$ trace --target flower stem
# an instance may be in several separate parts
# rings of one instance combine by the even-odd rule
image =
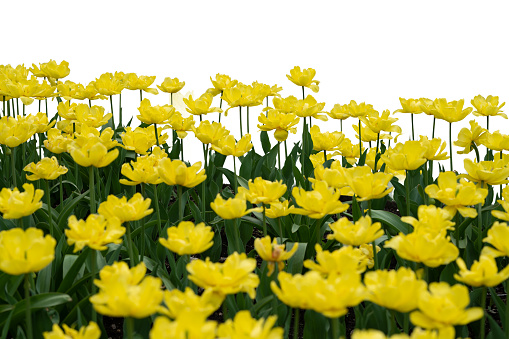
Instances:
[[[51,208],[50,193],[49,180],[45,180],[46,188],[47,200],[48,218],[48,222],[50,230],[50,234],[53,238],[54,237],[54,233],[53,229],[52,220]]]
[[[156,141],[156,145],[159,147],[160,146],[158,136],[157,125],[158,124],[154,123],[155,135]]]
[[[410,113],[411,118],[412,134],[412,140],[415,140],[414,133],[414,117],[412,113]]]
[[[360,153],[359,154],[359,161],[362,154],[362,149],[361,132],[361,123],[360,118],[358,123],[359,145],[359,149]]]
[[[481,307],[483,312],[483,316],[481,320],[480,335],[478,336],[482,339],[486,338],[485,337],[485,332],[486,312],[486,305],[487,291],[487,287],[483,286],[482,288],[481,297]]]
[[[409,170],[406,170],[405,184],[406,202],[406,216],[410,216],[410,190],[409,185],[410,187],[409,176]]]
[[[453,159],[452,142],[452,123],[450,123],[449,128],[449,139],[450,157],[450,166],[452,172],[453,170]]]
[[[236,165],[235,156],[233,156],[234,172],[234,184],[233,182],[234,188],[234,194],[237,194],[237,176]]]
[[[144,218],[142,218],[140,219],[141,227],[141,247],[140,260],[142,263],[144,259],[145,243],[145,239],[146,235],[145,228],[145,222]],[[142,182],[141,185],[142,196],[144,197],[146,196],[145,191],[145,183]]]
[[[142,92],[141,88],[139,91],[140,95],[140,103],[143,99]]]
[[[482,203],[483,202],[479,203],[477,207],[478,211],[478,240],[477,238],[478,244],[478,250],[481,251],[482,247],[482,233],[483,235],[482,226]],[[483,187],[483,181],[480,182],[481,190]]]
[[[300,314],[300,310],[299,308],[295,308],[294,311],[294,333],[293,337],[294,339],[298,339],[299,337],[299,330]]]
[[[435,127],[436,117],[434,117],[433,120],[432,135],[432,140],[434,137],[435,131]]]
[[[183,221],[183,207],[184,205],[182,201],[182,187],[181,185],[177,185],[178,202],[179,204],[178,206],[179,222]]]
[[[30,290],[29,273],[26,273],[24,277],[25,300],[26,305],[25,310],[26,329],[27,335],[27,339],[33,339],[32,326],[31,309]]]
[[[239,118],[240,118],[239,122],[240,126],[240,130],[241,138],[243,137],[242,120],[242,115],[241,110],[242,106],[239,106]]]
[[[162,231],[160,214],[159,203],[158,197],[157,186],[156,184],[153,184],[154,194],[154,202],[157,218],[159,232],[158,236],[161,237],[162,235]]]
[[[17,187],[16,176],[15,159],[16,147],[12,147],[11,150],[11,163],[12,173],[13,185],[15,189]]]
[[[339,323],[340,321],[339,317],[334,317],[336,318],[330,318],[332,330],[332,335],[333,339],[339,339],[340,337],[340,327]]]
[[[113,128],[114,134],[114,139],[116,139],[116,130],[114,122],[114,115],[113,106],[112,95],[110,95],[110,105],[112,116],[111,115],[111,120]]]
[[[127,337],[129,339],[133,339],[134,337],[134,320],[132,317],[128,317],[126,318],[125,319],[126,323]]]
[[[91,259],[91,273],[92,275],[90,279],[90,288],[91,294],[89,295],[94,295],[96,292],[96,287],[94,283],[95,278],[97,274],[97,251],[93,249],[92,248],[90,253]],[[94,308],[92,308],[92,321],[97,322],[97,314]]]
[[[249,118],[249,106],[246,107],[247,112],[247,116],[246,120],[247,119],[246,123],[247,127],[247,131],[248,135],[250,133],[249,126],[250,119]]]
[[[281,218],[280,217],[276,218],[278,219],[278,223],[280,236],[280,244],[284,243],[283,242],[283,235],[281,222]]]
[[[95,189],[94,176],[94,168],[93,166],[89,166],[89,186],[90,206],[90,213],[92,214],[96,213]]]
[[[263,211],[263,235],[264,237],[267,236],[267,232],[266,219],[266,207],[264,203],[262,203]]]
[[[131,232],[131,225],[129,221],[127,221],[126,224],[126,231],[127,243],[128,251],[130,259],[130,267],[132,267],[136,266],[135,258],[134,254],[133,247]]]
[[[280,172],[281,170],[281,161],[280,146],[281,142],[278,142],[278,166]]]
[[[236,218],[232,224],[234,228],[235,240],[235,244],[237,251],[239,254],[244,252],[241,246],[240,241],[240,219],[238,218]]]
[[[278,273],[279,271],[277,262],[272,263],[275,265],[274,271],[272,275],[272,280],[276,283],[277,283],[278,277]],[[273,314],[277,316],[278,314],[278,299],[275,294],[273,300],[273,307],[272,305],[273,310]]]

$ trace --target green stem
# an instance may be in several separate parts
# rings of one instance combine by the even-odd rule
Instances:
[[[389,335],[392,335],[397,333],[398,332],[396,324],[395,313],[395,311],[394,310],[390,310],[391,319],[390,326]]]
[[[278,299],[274,294],[272,309],[273,307],[273,311],[272,313],[277,316],[278,314]],[[272,276],[272,280],[277,284],[279,268],[278,270],[278,263],[276,262],[274,262],[275,267]]]
[[[305,99],[305,93],[304,86],[300,86],[302,87],[302,95],[304,101]]]
[[[428,186],[428,179],[427,160],[424,164],[423,169],[423,173],[424,189]],[[424,205],[428,205],[428,198],[427,193],[423,189],[424,193]]]
[[[17,186],[16,178],[16,174],[15,159],[16,147],[12,147],[11,150],[11,161],[12,175],[12,179],[14,188],[18,187]]]
[[[339,317],[334,317],[336,318],[330,318],[332,330],[332,335],[333,339],[339,339],[340,337],[340,327],[339,323],[340,321]]]
[[[237,194],[237,174],[236,167],[236,163],[235,159],[236,160],[235,156],[233,156],[234,173],[234,184],[233,182],[234,188],[234,194]]]
[[[281,162],[280,147],[281,142],[278,142],[278,166],[280,172],[281,170]]]
[[[162,235],[162,230],[160,213],[159,202],[158,198],[157,185],[155,184],[153,184],[154,194],[154,202],[157,218],[159,232],[158,236],[161,237]]]
[[[408,334],[409,330],[409,313],[405,313],[404,316],[403,330],[405,334]]]
[[[407,170],[406,169],[405,186],[406,204],[406,216],[410,216],[410,190],[409,185],[410,187],[409,172],[411,171]]]
[[[412,140],[415,140],[414,133],[414,117],[412,113],[410,113],[411,119],[412,135]]]
[[[111,115],[111,120],[113,128],[114,134],[114,139],[116,139],[116,130],[114,122],[114,115],[113,106],[112,95],[110,95],[110,105],[112,116]]]
[[[90,287],[91,295],[94,295],[96,292],[96,286],[94,283],[95,278],[97,274],[97,251],[93,249],[91,249],[91,273],[92,275],[90,281]],[[92,308],[92,321],[97,322],[97,314],[94,308]]]
[[[240,117],[239,121],[240,129],[241,139],[243,136],[242,121],[242,115],[241,110],[242,106],[239,106],[239,119]]]
[[[131,224],[128,220],[126,223],[126,231],[127,243],[128,251],[130,259],[130,267],[132,267],[136,266],[136,262],[134,254],[132,238],[131,231]]]
[[[142,91],[141,89],[139,90],[140,94],[139,92],[140,96],[140,104],[142,100],[143,100]]]
[[[299,337],[299,332],[300,314],[300,310],[299,308],[295,308],[294,311],[294,333],[293,337],[294,339],[298,339]]]
[[[362,154],[362,148],[361,131],[361,123],[360,118],[358,123],[359,139],[359,149],[360,153],[359,154],[359,161]]]
[[[481,297],[481,307],[483,312],[483,316],[481,320],[480,335],[479,337],[482,339],[486,338],[485,337],[485,333],[486,313],[486,305],[487,291],[487,287],[483,286],[482,288]]]
[[[145,218],[141,218],[140,220],[141,226],[141,247],[140,260],[142,263],[144,259],[145,243],[146,232]],[[144,197],[146,196],[145,191],[145,183],[142,182],[141,185],[142,196]]]
[[[58,206],[62,207],[63,201],[63,179],[61,174],[59,177],[59,191],[60,205]],[[61,163],[61,154],[58,154],[58,161],[60,165]]]
[[[127,337],[129,339],[133,339],[134,337],[134,320],[132,317],[128,317],[126,318],[125,319],[126,323]]]
[[[434,137],[435,131],[435,127],[436,117],[433,117],[433,121],[432,134],[432,140]]]
[[[183,140],[185,139],[181,138],[180,139],[180,144],[181,148],[180,146],[181,154],[181,161],[184,162],[184,151]]]
[[[482,247],[482,240],[483,236],[481,235],[483,234],[482,227],[482,202],[477,205],[478,213],[478,240],[477,238],[478,244],[478,250],[481,251]],[[480,182],[481,190],[483,187],[483,181]]]
[[[306,150],[306,144],[307,134],[306,136],[307,126],[306,120],[304,117],[303,122],[303,127],[302,142],[301,161],[301,168],[302,176],[305,177],[305,168]]]
[[[50,191],[49,180],[44,180],[46,185],[47,205],[48,213],[48,222],[50,230],[50,234],[53,238],[54,237],[54,233],[53,229],[52,220],[51,206]]]
[[[279,230],[280,240],[280,244],[284,243],[283,242],[283,234],[282,229],[281,218],[279,217],[277,218],[278,222]]]
[[[222,99],[223,91],[221,91],[220,96],[220,103],[219,107],[221,110],[222,106]],[[221,113],[219,113],[219,117],[218,121],[220,124],[221,120]]]
[[[246,117],[247,121],[246,120],[247,127],[247,131],[248,135],[250,133],[249,124],[250,120],[249,115],[249,106],[246,107],[247,113],[247,119]]]
[[[182,222],[183,220],[183,209],[184,205],[182,199],[182,187],[181,185],[177,185],[178,202],[179,204],[178,206],[179,222]]]
[[[155,135],[156,141],[156,145],[159,147],[160,146],[158,136],[157,125],[158,124],[154,123]]]
[[[235,235],[235,246],[239,254],[245,252],[242,248],[240,242],[240,219],[238,218],[236,218],[232,224],[234,228],[233,231]]]
[[[379,150],[380,132],[378,132],[377,135],[376,151],[375,155],[375,159],[374,164],[373,173],[375,173],[377,172],[378,154]]]
[[[93,166],[89,166],[89,186],[90,206],[90,213],[92,214],[96,213],[96,201],[95,192],[94,173],[94,168]]]
[[[263,235],[264,237],[267,236],[267,232],[266,219],[266,207],[264,203],[262,203],[263,211]]]
[[[450,168],[452,172],[453,170],[453,159],[452,142],[452,123],[450,123],[449,128],[449,139],[450,157]]]
[[[31,306],[30,294],[30,290],[29,273],[26,273],[24,277],[25,300],[26,306],[25,311],[26,329],[27,335],[27,339],[31,339],[33,338],[32,327]]]

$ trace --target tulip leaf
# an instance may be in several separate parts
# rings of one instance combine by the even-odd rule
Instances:
[[[487,339],[493,339],[502,338],[506,337],[504,332],[498,324],[493,318],[492,316],[488,314],[488,320],[489,324],[490,332],[487,337]]]
[[[505,318],[506,312],[506,305],[494,288],[489,288],[489,292],[490,294],[491,300],[493,300],[497,308],[498,313],[502,323],[502,326],[506,326],[505,321],[506,323],[506,316]]]
[[[32,311],[52,307],[73,301],[70,296],[66,294],[60,293],[51,292],[35,295],[30,298],[31,307]],[[17,323],[23,319],[25,314],[26,300],[22,300],[17,303],[14,306],[12,318],[11,320],[12,322],[11,326]],[[0,316],[0,327],[3,327],[7,321],[6,317]],[[9,311],[9,309],[2,312]]]
[[[85,248],[79,256],[67,255],[64,259],[64,265],[63,280],[58,288],[57,292],[66,292],[70,288],[77,277],[84,263],[88,256],[89,250]],[[72,264],[68,270],[66,268],[72,260]]]
[[[381,222],[389,228],[393,233],[397,234],[401,232],[405,234],[409,234],[410,226],[402,221],[401,221],[400,217],[388,211],[374,210],[371,211],[372,219]]]
[[[304,317],[304,332],[303,339],[328,338],[327,334],[329,330],[330,325],[325,316],[319,313],[312,310],[306,310]]]
[[[9,314],[4,325],[1,335],[1,339],[6,339],[7,337],[8,332],[10,325],[12,317],[14,313],[14,307]]]
[[[261,145],[262,143],[262,148],[264,152],[264,154],[268,153],[270,151],[271,147],[270,139],[269,139],[267,131],[261,131],[260,135]]]
[[[79,195],[67,203],[65,202],[64,201],[65,208],[61,211],[57,221],[58,227],[61,230],[66,228],[68,218],[73,211],[76,206],[82,199],[87,198],[88,198],[89,192],[88,190],[83,193]]]
[[[298,274],[302,273],[303,263],[306,250],[308,244],[306,243],[297,243],[287,242],[286,245],[286,250],[289,251],[294,247],[292,246],[298,245],[298,247],[296,251],[291,258],[288,259],[288,265],[287,272],[293,274]]]
[[[457,282],[453,275],[457,273],[457,267],[454,261],[445,266],[440,274],[440,281],[444,281],[450,284],[450,285],[454,285]]]

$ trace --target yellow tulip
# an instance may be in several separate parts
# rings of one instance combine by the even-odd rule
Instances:
[[[56,124],[56,120],[54,120],[50,123],[49,124],[48,117],[45,113],[40,112],[35,115],[30,114],[26,116],[26,118],[30,124],[32,124],[36,126],[35,134],[36,133],[44,133],[46,132]]]
[[[295,113],[297,109],[297,105],[299,100],[294,96],[290,96],[286,98],[278,97],[274,97],[272,101],[275,109],[281,113],[285,113],[287,114],[292,113],[296,114]]]
[[[477,109],[472,113],[476,116],[501,116],[506,119],[508,118],[506,114],[502,113],[501,109],[505,104],[505,102],[499,106],[499,97],[490,95],[486,98],[480,95],[476,95],[471,101],[471,104]]]
[[[107,166],[117,158],[119,154],[118,148],[109,152],[107,147],[99,137],[82,137],[71,142],[68,146],[68,151],[75,162],[84,167],[88,167],[93,166],[99,168]]]
[[[155,81],[156,76],[138,76],[134,73],[129,73],[125,75],[124,81],[126,88],[130,90],[142,90],[149,93],[156,95],[158,93],[157,89],[148,87]]]
[[[293,187],[292,194],[297,204],[303,208],[299,209],[296,209],[314,219],[320,219],[327,215],[340,213],[348,209],[348,205],[342,203],[339,199],[341,192],[332,188],[328,187],[327,183],[318,181],[313,184],[313,191],[305,191],[303,188]]]
[[[445,160],[450,158],[445,151],[446,145],[446,141],[442,142],[441,138],[434,138],[430,140],[425,136],[420,135],[420,140],[421,144],[428,150],[424,153],[423,157],[430,161],[437,160]]]
[[[495,248],[485,247],[483,248],[483,252],[490,254],[497,257],[500,256],[509,256],[509,242],[506,240],[509,239],[509,226],[505,223],[495,222],[488,230],[487,237],[482,241],[490,244]]]
[[[422,145],[420,141],[407,141],[403,144],[399,143],[392,148],[387,149],[386,153],[381,155],[381,160],[389,167],[393,170],[414,170],[418,168],[424,164],[428,160],[423,156],[427,153],[427,148]]]
[[[191,95],[187,98],[182,98],[187,107],[186,111],[194,115],[202,115],[215,112],[222,113],[222,109],[218,107],[210,107],[212,103],[213,99],[213,95],[209,93],[205,93],[195,100],[194,100]]]
[[[226,89],[231,88],[237,85],[238,81],[237,80],[233,80],[227,75],[219,74],[219,73],[215,75],[217,76],[216,77],[214,81],[211,76],[210,79],[214,87],[207,90],[207,92],[212,94],[214,96],[220,94]]]
[[[351,140],[345,137],[345,138],[341,144],[340,143],[339,150],[340,154],[346,159],[349,164],[353,166],[356,163],[360,156],[360,151],[358,143],[355,145],[352,144]],[[361,150],[364,152],[364,149]]]
[[[374,112],[376,112],[371,104],[367,104],[363,102],[359,104],[355,103],[357,102],[353,100],[351,100],[347,107],[348,107],[348,113],[350,117],[358,118],[361,117],[366,116],[369,114],[374,114]]]
[[[480,307],[466,308],[470,303],[469,291],[466,286],[457,284],[453,286],[449,286],[446,282],[434,282],[429,285],[429,291],[422,292],[418,300],[419,310],[415,311],[410,314],[410,319],[413,324],[420,327],[430,329],[439,329],[459,325],[465,325],[469,323],[483,318],[484,311]]]
[[[378,140],[379,139],[392,139],[392,136],[388,134],[378,134],[374,132],[367,126],[366,127],[361,125],[361,140],[365,142],[374,142]],[[359,128],[358,124],[353,124],[352,127],[354,130],[356,139],[359,139]],[[361,118],[360,116],[359,119]]]
[[[146,155],[150,148],[155,145],[157,141],[155,137],[155,125],[151,125],[145,128],[140,127],[136,127],[133,131],[131,127],[125,127],[125,131],[120,134],[125,149],[133,151],[138,154]],[[162,134],[164,127],[158,127],[157,130],[159,143],[164,144],[168,138],[168,134]]]
[[[345,172],[340,160],[335,160],[330,164],[330,168],[324,168],[323,165],[317,165],[314,169],[314,174],[315,178],[309,178],[310,182],[321,181],[325,181],[329,187],[332,187],[336,189],[341,189],[348,185],[347,178],[346,180]]]
[[[345,217],[344,217],[333,223],[329,224],[330,227],[334,234],[328,234],[327,239],[333,239],[345,245],[358,246],[372,242],[384,235],[384,231],[382,230],[380,221],[373,224],[370,216],[360,217],[355,223],[353,223]]]
[[[260,239],[260,238],[255,239],[254,244],[255,249],[258,254],[263,260],[268,262],[268,276],[272,275],[274,271],[276,262],[277,264],[279,272],[283,270],[284,266],[283,262],[291,258],[296,251],[298,247],[298,243],[294,243],[291,250],[287,252],[284,244],[278,244],[275,237],[271,243],[270,236],[265,237]]]
[[[42,207],[42,202],[40,201],[44,194],[44,191],[39,189],[35,190],[33,185],[27,183],[23,185],[24,192],[20,192],[16,186],[13,190],[4,187],[0,192],[0,211],[3,215],[3,219],[18,219],[32,214],[37,210]]]
[[[176,111],[170,118],[168,122],[170,126],[170,128],[176,131],[178,137],[182,139],[186,137],[188,133],[186,132],[190,131],[193,131],[195,122],[193,117],[192,115],[186,118],[183,118],[182,114],[180,112]]]
[[[205,319],[191,315],[186,315],[172,322],[164,316],[160,316],[156,318],[150,331],[149,339],[164,339],[168,338],[177,339],[216,339],[216,331],[217,323],[214,321],[208,321]]]
[[[199,260],[194,260],[186,266],[189,273],[189,279],[198,286],[225,295],[246,292],[253,300],[256,295],[255,289],[259,284],[259,276],[252,272],[256,267],[256,260],[252,258],[247,258],[245,253],[239,254],[236,252],[227,257],[224,263],[211,263],[208,257],[205,261]]]
[[[361,249],[348,246],[344,246],[332,252],[328,251],[324,251],[320,245],[316,244],[315,246],[317,263],[309,259],[304,261],[304,267],[320,273],[325,276],[332,274],[342,275],[343,274],[350,274],[351,272],[355,272],[361,274],[365,271],[369,261]]]
[[[338,150],[340,145],[346,136],[340,132],[321,132],[318,125],[313,125],[310,129],[310,133],[313,144],[313,150],[318,151],[334,151]]]
[[[64,119],[67,120],[76,120],[76,110],[77,104],[75,103],[70,104],[70,101],[66,101],[64,102],[60,102],[57,107],[57,111],[59,116]]]
[[[296,208],[292,205],[293,206],[289,206],[289,201],[287,200],[283,200],[285,201],[274,201],[269,204],[270,207],[266,207],[265,214],[266,212],[266,217],[274,219],[292,214],[297,214],[299,213],[295,213]]]
[[[251,142],[251,134],[245,134],[237,143],[234,138],[233,135],[229,135],[222,138],[218,140],[216,144],[212,144],[211,147],[214,151],[227,156],[230,155],[237,157],[243,156],[245,154],[250,151],[253,146]]]
[[[39,74],[36,76],[40,76],[43,74],[44,77],[59,79],[64,78],[70,74],[69,63],[64,60],[58,65],[55,60],[50,60],[49,62],[40,64],[40,72],[37,66],[33,63],[33,69],[30,70],[35,74]]]
[[[120,244],[122,241],[122,237],[125,233],[126,229],[122,227],[119,218],[111,218],[107,219],[105,216],[98,214],[90,214],[86,220],[78,219],[73,215],[69,217],[68,222],[69,229],[66,229],[65,232],[69,246],[75,245],[74,252],[77,252],[87,246],[95,250],[101,251],[107,249],[106,245],[111,243]]]
[[[157,86],[162,92],[171,93],[176,93],[180,91],[185,85],[185,82],[180,82],[178,78],[174,78],[166,77],[162,83],[161,85],[157,85]]]
[[[141,102],[138,111],[141,113],[136,117],[142,122],[148,124],[163,124],[168,123],[170,119],[175,112],[175,108],[169,105],[159,106],[152,106],[149,99],[144,98]]]
[[[164,291],[163,301],[166,307],[160,307],[159,312],[164,314],[170,318],[174,319],[178,319],[187,315],[191,315],[194,317],[201,319],[206,319],[220,307],[226,297],[207,288],[201,295],[196,295],[190,287],[186,287],[184,292],[177,289],[169,290]]]
[[[67,147],[73,140],[73,136],[65,133],[64,134],[58,129],[53,128],[47,131],[47,138],[44,142],[44,146],[52,153],[59,154],[67,151]]]
[[[487,148],[492,150],[494,151],[498,151],[509,150],[509,135],[501,134],[498,130],[492,133],[491,133],[487,131],[483,136],[481,143],[487,147]]]
[[[495,157],[494,161],[482,161],[479,163],[473,161],[469,159],[464,159],[464,167],[467,173],[459,176],[465,178],[471,181],[491,185],[496,185],[509,183],[507,179],[509,176],[509,166],[506,160]]]
[[[275,130],[274,135],[277,141],[281,142],[286,140],[288,136],[288,132],[295,134],[297,129],[294,126],[299,123],[300,118],[296,117],[296,115],[292,113],[281,113],[274,109],[269,109],[266,114],[260,113],[258,120],[261,124],[257,125],[260,130],[264,131],[268,131]]]
[[[50,332],[43,332],[44,339],[95,339],[99,339],[101,335],[101,331],[99,327],[95,322],[91,321],[87,326],[82,326],[79,331],[69,327],[65,324],[62,325],[63,331],[57,324],[53,324],[52,331]]]
[[[364,283],[368,292],[368,300],[380,306],[403,313],[407,313],[418,308],[418,296],[422,293],[427,290],[427,283],[417,278],[416,274],[409,268],[401,267],[397,270],[381,270],[366,272],[364,279]]]
[[[383,110],[381,117],[377,111],[373,111],[371,114],[364,116],[360,116],[359,118],[373,133],[377,134],[382,131],[389,132],[394,132],[399,134],[403,133],[400,127],[396,125],[392,125],[399,119],[390,117],[390,110]]]
[[[257,177],[254,181],[251,178],[248,183],[248,189],[239,186],[238,191],[239,195],[243,195],[250,203],[255,204],[269,204],[280,199],[283,194],[285,193],[287,188],[285,184],[282,184],[282,181],[276,181],[274,182],[262,179],[261,177]]]
[[[309,158],[312,163],[314,169],[315,168],[325,163],[325,157],[322,151],[318,153],[309,155]],[[334,157],[341,154],[338,152],[330,152],[326,154],[327,160],[329,160]],[[344,139],[347,140],[347,138]]]
[[[221,123],[215,122],[211,122],[207,120],[203,120],[198,127],[194,128],[193,131],[198,139],[204,144],[213,144],[217,143],[220,139],[229,135],[230,133]]]
[[[309,88],[316,93],[319,91],[319,81],[313,79],[316,73],[315,69],[310,68],[301,70],[299,66],[295,66],[294,68],[290,70],[290,75],[286,75],[289,80],[298,86],[301,86]]]
[[[217,335],[221,338],[249,338],[270,339],[283,339],[284,329],[280,327],[274,327],[277,319],[275,315],[270,316],[266,319],[262,318],[257,320],[257,319],[252,318],[249,310],[242,310],[236,314],[233,320],[229,319],[225,322],[219,325]]]
[[[179,160],[172,160],[168,158],[164,158],[159,161],[158,173],[163,182],[170,186],[177,185],[188,187],[188,188],[197,186],[204,181],[207,177],[205,173],[205,169],[200,170],[202,163],[198,161],[189,167],[183,162]]]
[[[93,86],[96,88],[97,92],[102,95],[109,96],[113,95],[120,94],[125,87],[122,77],[117,72],[114,76],[112,73],[104,73],[98,78],[93,82]]]
[[[114,218],[118,218],[122,224],[127,221],[134,221],[139,220],[149,215],[153,212],[153,209],[149,208],[152,200],[148,198],[144,199],[140,193],[135,193],[132,198],[128,200],[124,195],[120,199],[114,195],[109,195],[106,201],[103,201],[99,206],[98,213],[109,219]]]
[[[56,240],[49,235],[44,236],[43,231],[35,228],[29,228],[25,231],[20,228],[15,228],[8,230],[0,231],[0,270],[11,275],[19,275],[34,272],[38,272],[48,265],[53,261],[55,252]]]
[[[433,205],[428,206],[424,205],[420,205],[418,208],[418,219],[413,218],[415,217],[407,216],[401,217],[401,221],[409,224],[413,226],[414,230],[418,232],[423,231],[434,234],[438,234],[448,230],[454,230],[455,223],[450,220],[454,217],[450,210],[446,209],[439,208]]]
[[[419,114],[423,112],[421,105],[422,100],[418,99],[414,99],[410,98],[411,99],[405,99],[400,97],[399,100],[401,104],[402,108],[395,111],[396,112],[404,113]]]
[[[350,117],[351,117],[348,110],[348,105],[346,104],[342,105],[338,104],[335,104],[333,108],[332,108],[330,112],[327,112],[328,116],[332,118],[332,119],[345,120]]]
[[[298,100],[294,107],[294,112],[297,116],[305,118],[306,117],[312,117],[324,121],[328,120],[327,116],[319,113],[327,113],[322,109],[325,107],[325,103],[318,103],[315,98],[308,94],[304,100]]]
[[[159,175],[158,169],[160,160],[168,157],[164,150],[158,147],[154,147],[151,155],[137,157],[136,161],[131,161],[130,164],[123,164],[121,170],[121,174],[128,178],[130,180],[124,179],[120,179],[119,182],[124,185],[134,186],[143,183],[152,184],[156,185],[163,181]]]
[[[168,239],[159,238],[159,242],[165,247],[174,252],[180,255],[198,254],[203,252],[210,248],[213,244],[214,233],[211,227],[207,226],[203,223],[195,224],[189,221],[183,221],[179,223],[178,227],[173,226],[168,228],[167,231]]]
[[[66,100],[76,99],[79,100],[84,100],[77,94],[80,92],[85,90],[84,86],[83,85],[78,83],[78,84],[68,80],[64,81],[66,82],[59,82],[57,85],[57,90],[60,97]]]
[[[7,146],[11,148],[16,147],[27,141],[29,139],[35,134],[37,130],[37,126],[32,123],[34,122],[29,120],[25,117],[19,116],[16,118],[5,116],[0,118],[0,143]]]
[[[31,163],[25,166],[23,170],[34,174],[30,175],[26,175],[26,178],[31,181],[42,179],[49,180],[53,180],[66,173],[67,173],[68,169],[64,166],[60,166],[57,159],[54,157],[49,158],[45,158],[41,159],[38,163]]]
[[[463,120],[466,116],[472,112],[472,108],[470,107],[463,109],[464,99],[457,101],[453,101],[449,102],[443,98],[435,99],[433,103],[433,107],[431,110],[431,112],[436,118],[444,120],[450,123],[459,121]]]
[[[488,287],[493,287],[498,285],[509,278],[509,265],[499,272],[495,258],[490,255],[481,254],[479,261],[474,261],[469,271],[465,263],[462,258],[458,258],[456,262],[459,268],[459,274],[455,274],[454,277],[457,281],[462,282],[470,286],[477,287],[483,286]]]
[[[379,199],[387,195],[393,191],[393,187],[388,188],[389,183],[393,177],[393,175],[381,172],[373,173],[371,169],[367,166],[358,166],[342,170],[345,180],[352,191],[359,197],[358,201],[364,201],[368,200]]]
[[[483,203],[488,193],[487,189],[477,187],[475,184],[462,179],[458,182],[458,176],[453,172],[449,171],[440,173],[437,180],[437,184],[428,185],[425,189],[426,194],[431,198],[439,200],[446,205],[445,209],[453,216],[455,215],[457,210],[463,217],[475,218],[477,215],[477,210],[466,206],[475,205],[479,203]]]
[[[85,124],[91,127],[97,128],[106,124],[107,124],[111,117],[112,117],[112,113],[104,114],[104,107],[100,106],[94,106],[90,107],[85,104],[78,104],[75,109],[76,118],[80,123]]]
[[[245,199],[243,195],[238,195],[234,198],[230,198],[225,201],[219,193],[215,199],[210,205],[211,207],[217,215],[224,219],[233,219],[240,218],[245,215],[249,214],[253,212],[262,212],[264,208],[258,207],[260,208],[247,209],[247,204]]]
[[[78,89],[75,95],[74,99],[80,100],[84,100],[86,99],[91,100],[95,100],[99,99],[104,100],[108,98],[104,95],[99,93],[96,88],[95,85],[95,81],[91,81],[86,87],[82,89],[78,88]]]
[[[95,285],[99,287],[99,293],[92,295],[89,299],[96,311],[101,314],[113,317],[131,317],[140,319],[145,318],[157,312],[161,303],[163,298],[162,283],[160,278],[149,276],[145,276],[146,268],[143,262],[130,270],[126,262],[115,262],[113,265],[105,267],[99,272],[100,280],[94,280]]]

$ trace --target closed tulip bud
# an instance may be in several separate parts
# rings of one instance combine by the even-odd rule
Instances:
[[[42,202],[40,201],[44,194],[44,191],[39,189],[35,190],[33,185],[27,183],[23,185],[24,192],[20,192],[16,186],[13,190],[4,187],[0,192],[0,211],[3,215],[3,219],[18,219],[32,214],[37,210],[42,207]]]
[[[55,156],[50,158],[45,158],[41,159],[38,163],[31,163],[24,167],[23,171],[34,173],[31,175],[26,175],[26,178],[31,181],[42,179],[49,180],[53,180],[66,173],[67,173],[68,169],[64,166],[60,166]]]
[[[186,266],[189,273],[189,279],[200,287],[211,290],[222,295],[235,294],[241,292],[245,292],[254,300],[256,293],[255,289],[259,284],[259,279],[258,275],[252,272],[256,267],[256,260],[252,258],[247,258],[245,253],[239,254],[236,252],[227,257],[224,263],[211,263],[208,257],[206,261],[198,260],[194,260]]]
[[[185,255],[198,254],[203,252],[210,248],[213,244],[214,231],[213,233],[210,226],[205,226],[204,222],[196,225],[193,222],[185,221],[179,223],[178,227],[173,226],[168,228],[167,231],[168,239],[159,238],[159,242],[165,247],[174,252],[180,255]]]
[[[30,228],[23,230],[20,228],[15,228],[8,230],[0,231],[0,270],[11,275],[20,275],[33,272],[38,272],[48,265],[53,261],[55,252],[56,240],[49,235],[44,236],[43,231],[35,228]]]

